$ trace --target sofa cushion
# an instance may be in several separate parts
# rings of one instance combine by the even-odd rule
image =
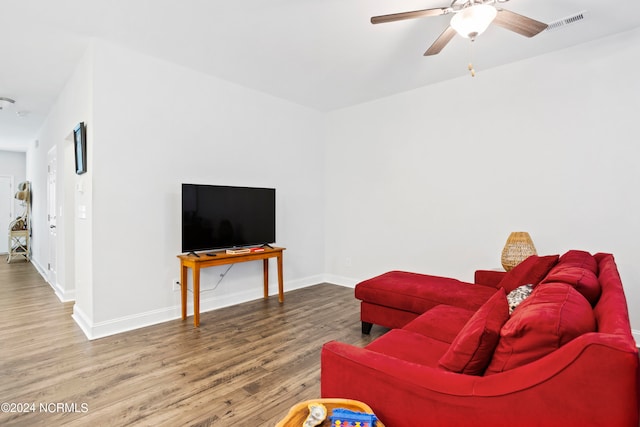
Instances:
[[[568,284],[572,286],[587,299],[592,306],[595,306],[601,294],[601,287],[597,276],[589,269],[577,267],[565,267],[549,273],[549,274],[542,283],[560,282]]]
[[[499,338],[500,331],[503,325],[509,317],[508,306],[504,289],[500,289],[475,313],[458,334],[447,351],[439,360],[440,366],[450,371],[472,375],[482,375],[490,361]]]
[[[356,284],[355,297],[360,300],[375,304],[415,313],[421,314],[439,304],[445,304],[472,310],[476,310],[496,292],[495,288],[476,285],[449,278],[401,271],[392,271]]]
[[[390,356],[406,361],[432,367],[437,367],[439,358],[446,352],[450,344],[413,332],[403,329],[393,329],[383,335],[366,346],[366,349],[372,351]]]
[[[559,267],[563,266],[570,267],[578,267],[585,268],[596,274],[598,273],[598,267],[597,262],[593,256],[588,252],[580,250],[570,250],[561,256],[557,265]]]
[[[504,287],[506,294],[521,286],[527,284],[537,285],[545,277],[549,271],[558,261],[560,255],[553,255],[543,256],[531,255],[504,275],[503,279],[499,282],[498,287]]]
[[[548,354],[582,334],[596,330],[596,324],[592,309],[588,301],[571,286],[563,283],[548,283],[537,286],[531,295],[513,313],[511,317],[502,328],[499,341],[485,374],[493,374],[509,370],[536,360]]]
[[[579,292],[594,306],[597,302],[601,293],[601,286],[597,277],[598,268],[597,262],[593,256],[587,252],[576,250],[571,250],[560,257],[559,263],[552,268],[542,282],[543,283],[559,282],[566,283],[572,286]]]
[[[402,328],[417,333],[448,343],[452,343],[455,338],[468,321],[475,313],[474,311],[447,305],[439,305],[422,314]]]

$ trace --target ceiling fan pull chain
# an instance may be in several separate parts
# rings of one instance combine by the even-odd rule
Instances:
[[[475,77],[475,70],[472,63],[473,63],[473,47],[474,39],[470,39],[470,44],[469,53],[470,61],[468,65],[468,69],[471,75],[471,77]]]

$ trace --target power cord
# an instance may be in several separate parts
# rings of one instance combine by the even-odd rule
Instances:
[[[209,289],[200,289],[201,292],[213,291],[216,290],[219,285],[229,271],[233,266],[235,264],[230,264],[228,268],[224,272],[220,274],[220,278],[213,288]],[[187,288],[187,291],[193,293],[192,289]],[[182,286],[181,283],[180,286]]]
[[[229,271],[233,266],[235,264],[230,264],[228,268],[227,268],[225,272],[220,274],[220,278],[217,283],[216,283],[212,289],[207,289],[207,291],[212,291],[216,289]]]

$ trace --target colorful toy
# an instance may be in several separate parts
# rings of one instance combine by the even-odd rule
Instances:
[[[348,410],[349,409],[337,408],[332,411],[332,414],[329,418],[331,422],[331,427],[375,427],[377,417],[373,414]]]

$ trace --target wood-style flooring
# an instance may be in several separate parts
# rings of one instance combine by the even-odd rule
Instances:
[[[0,415],[0,426],[35,426],[273,426],[286,415],[290,407],[301,401],[320,397],[320,350],[323,343],[334,339],[363,346],[386,331],[375,326],[370,336],[360,335],[359,304],[353,295],[353,289],[327,284],[286,292],[284,305],[279,304],[275,296],[201,314],[201,328],[194,329],[191,316],[185,321],[177,320],[89,342],[71,317],[73,303],[61,303],[31,264],[26,262],[7,263],[0,259],[0,401],[3,405]]]

